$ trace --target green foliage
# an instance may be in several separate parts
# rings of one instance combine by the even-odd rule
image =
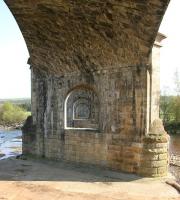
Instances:
[[[172,116],[172,98],[169,96],[161,96],[160,99],[160,116],[162,119],[164,123],[171,121],[173,117]]]
[[[24,108],[22,109],[29,111],[27,112],[31,112],[31,103],[29,102],[27,103],[19,104],[19,107]]]
[[[161,96],[160,99],[160,115],[164,123],[166,123],[173,122],[173,121],[177,123],[178,121],[180,124],[180,96]]]
[[[165,127],[165,129],[168,133],[173,134],[180,134],[180,123],[173,122],[169,122],[164,125]]]
[[[164,123],[175,122],[180,122],[180,96],[161,96],[160,99],[160,115]]]
[[[177,96],[173,98],[173,105],[172,109],[174,114],[174,121],[178,123],[180,123],[180,96]]]
[[[164,95],[160,97],[160,116],[162,119],[164,123],[165,129],[170,133],[175,133],[180,134],[180,75],[177,69],[174,74],[174,77],[175,91],[176,96],[169,96],[167,90],[167,88],[163,88],[166,89],[163,91]]]
[[[19,123],[23,122],[27,117],[28,116],[30,115],[30,112],[28,112],[23,108],[19,106],[15,105],[13,105],[13,104],[9,102],[5,102],[0,108],[0,123],[3,124],[8,125],[12,124]]]
[[[180,96],[161,96],[160,99],[160,117],[162,118],[164,125],[166,129],[169,133],[180,133]]]

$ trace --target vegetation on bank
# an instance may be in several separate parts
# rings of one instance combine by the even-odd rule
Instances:
[[[162,118],[165,128],[169,133],[176,134],[180,134],[180,96],[161,96],[160,99],[160,117]]]
[[[173,96],[168,95],[168,93],[167,89],[162,93],[164,93],[160,98],[160,117],[162,118],[165,128],[168,133],[175,134],[180,134],[180,75],[177,70],[174,75],[175,91],[174,90],[175,95]]]
[[[15,105],[17,105],[21,107],[23,107],[29,111],[31,111],[31,100],[28,98],[19,98],[15,99],[0,99],[0,105],[1,107],[4,103],[9,102]]]
[[[4,103],[0,105],[0,125],[3,126],[14,126],[16,124],[22,124],[31,113],[30,112],[29,107],[30,109],[29,105],[23,104],[22,105],[20,104],[16,105],[10,102],[4,102]]]

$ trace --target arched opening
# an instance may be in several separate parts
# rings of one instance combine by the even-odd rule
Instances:
[[[157,0],[152,2],[122,1],[108,3],[97,0],[98,4],[87,2],[75,3],[71,1],[63,1],[60,7],[58,1],[17,1],[5,0],[18,21],[29,48],[31,56],[32,76],[33,125],[35,129],[34,134],[27,135],[26,149],[33,154],[47,157],[80,162],[81,158],[88,163],[95,163],[112,168],[129,172],[140,173],[140,167],[145,175],[156,176],[156,170],[161,177],[166,174],[167,157],[162,158],[164,162],[158,161],[158,166],[164,167],[163,171],[150,169],[154,165],[152,159],[142,153],[145,148],[149,147],[148,142],[144,145],[144,137],[148,137],[151,114],[156,118],[158,112],[153,113],[157,106],[150,111],[151,103],[155,103],[152,93],[156,93],[151,84],[155,82],[151,74],[151,64],[149,57],[155,36],[161,20],[169,1],[163,1]],[[87,86],[73,87],[80,84],[87,84],[97,88],[99,100],[94,90]],[[78,130],[98,130],[100,125],[101,132],[77,131]],[[63,129],[77,129],[74,131],[67,131]],[[70,88],[73,88],[68,94],[65,100],[66,95]],[[73,147],[75,142],[78,148]],[[147,165],[143,166],[145,160]]]
[[[80,86],[73,88],[68,94],[65,101],[64,109],[65,115],[64,114],[65,120],[65,126],[64,124],[65,129],[73,129],[94,130],[98,130],[99,128],[99,101],[97,96],[93,89],[89,87],[85,86]]]
[[[0,1],[0,25],[1,29],[0,34],[0,56],[1,54],[0,63],[0,131],[0,151],[3,155],[0,155],[0,159],[7,158],[11,156],[15,156],[22,153],[22,140],[21,138],[22,134],[20,129],[28,115],[30,115],[30,106],[31,90],[30,71],[29,66],[27,62],[29,55],[27,47],[21,32],[15,19],[9,9],[4,2],[5,1]]]

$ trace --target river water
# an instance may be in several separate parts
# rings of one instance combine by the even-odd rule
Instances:
[[[0,160],[8,158],[14,156],[16,156],[22,153],[22,132],[20,130],[8,131],[1,131],[0,129]]]
[[[180,156],[180,135],[171,135],[170,138],[170,157],[171,155]],[[170,166],[169,170],[170,170],[172,174],[176,177],[177,180],[180,184],[180,167],[176,166]]]
[[[14,156],[20,155],[22,152],[22,133],[20,130],[8,131],[1,131],[0,129],[0,160],[8,158]],[[177,155],[179,155],[180,157],[180,134],[179,136],[173,135],[171,135],[170,144],[170,154]],[[179,182],[180,180],[180,167],[172,166],[170,168],[171,173],[173,173],[176,177]]]

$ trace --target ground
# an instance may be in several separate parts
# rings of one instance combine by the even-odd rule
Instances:
[[[35,200],[33,199],[42,200],[54,200],[58,199],[67,200],[92,200],[154,200],[171,200],[169,199],[178,200],[179,198],[179,194],[175,189],[165,183],[165,179],[155,179],[143,178],[133,175],[114,172],[86,166],[81,167],[70,163],[62,163],[43,160],[37,160],[29,157],[27,160],[23,160],[12,158],[7,159],[0,161],[0,200],[4,200],[8,199],[15,200]]]

